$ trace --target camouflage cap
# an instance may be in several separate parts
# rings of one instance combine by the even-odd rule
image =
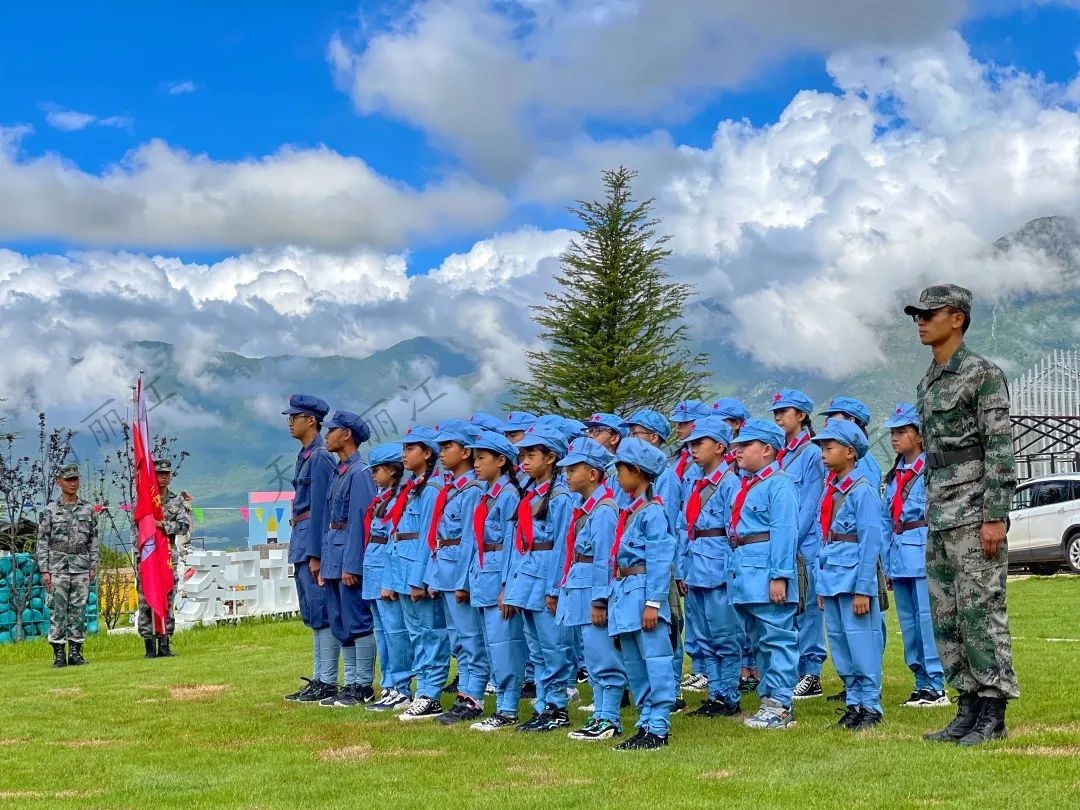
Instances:
[[[156,473],[172,473],[172,465],[170,460],[166,459],[161,459],[154,462],[154,468]]]
[[[70,479],[79,478],[80,476],[79,466],[76,464],[64,464],[58,468],[57,477],[61,479]]]
[[[970,316],[973,293],[969,289],[953,284],[941,284],[928,287],[922,290],[918,302],[914,304],[910,304],[904,308],[904,313],[908,315],[914,315],[920,312],[925,312],[945,307],[952,307]]]

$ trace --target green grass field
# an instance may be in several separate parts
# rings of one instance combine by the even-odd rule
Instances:
[[[886,724],[861,736],[833,728],[835,704],[814,700],[797,706],[798,727],[786,732],[754,732],[733,720],[674,717],[671,748],[656,753],[613,752],[607,744],[572,743],[562,735],[482,734],[425,722],[406,724],[382,714],[285,703],[279,696],[295,688],[310,659],[310,637],[298,620],[192,630],[175,638],[176,659],[144,661],[138,637],[94,638],[85,645],[90,667],[50,670],[50,650],[42,641],[0,648],[5,697],[0,715],[0,805],[15,807],[189,808],[406,807],[750,807],[1080,807],[1080,703],[1075,696],[1080,677],[1080,576],[1011,582],[1010,605],[1016,665],[1024,695],[1010,710],[1010,739],[972,750],[921,741],[921,731],[945,724],[954,710],[898,709],[911,687],[892,610],[885,683]],[[832,674],[826,692],[840,686]]]

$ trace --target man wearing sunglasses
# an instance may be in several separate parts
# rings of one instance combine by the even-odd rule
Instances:
[[[919,340],[933,351],[933,361],[918,387],[917,400],[926,451],[926,478],[928,530],[927,563],[932,618],[937,642],[948,681],[959,693],[958,715],[945,729],[925,735],[927,739],[970,746],[1005,737],[1006,701],[1020,697],[1013,667],[1006,606],[1007,547],[1006,536],[1008,512],[1016,482],[1007,384],[1001,368],[967,349],[963,338],[971,322],[971,291],[949,283],[923,289],[918,302],[904,308],[917,325]]]

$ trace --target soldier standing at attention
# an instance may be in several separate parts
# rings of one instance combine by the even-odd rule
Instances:
[[[100,540],[96,516],[91,504],[79,497],[80,474],[76,464],[65,464],[59,468],[57,483],[61,490],[61,499],[48,503],[40,518],[35,549],[36,561],[49,596],[50,628],[48,639],[54,651],[53,668],[89,663],[82,656],[85,622],[85,612],[90,586],[98,566]],[[68,654],[65,658],[65,641],[68,646]]]
[[[966,348],[964,336],[970,324],[971,291],[948,283],[923,289],[918,302],[903,310],[917,323],[920,341],[933,349],[933,362],[918,387],[917,404],[925,443],[928,534],[927,570],[933,627],[947,680],[960,693],[957,717],[943,730],[925,735],[927,739],[970,746],[1006,736],[1006,701],[1020,697],[1013,667],[1006,606],[1007,551],[1006,520],[1016,482],[1007,383],[1000,368]]]
[[[163,518],[157,525],[168,537],[171,562],[175,563],[177,553],[177,537],[187,535],[191,530],[191,518],[182,494],[169,491],[172,475],[172,463],[167,459],[155,460],[155,470],[162,504]],[[174,657],[170,647],[170,637],[175,629],[173,606],[175,593],[175,565],[170,565],[174,573],[174,587],[168,597],[168,610],[165,620],[165,634],[157,634],[152,610],[140,590],[138,606],[137,629],[145,644],[145,658]]]

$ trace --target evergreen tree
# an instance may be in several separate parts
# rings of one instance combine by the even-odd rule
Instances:
[[[560,258],[561,268],[555,277],[560,289],[547,295],[547,304],[531,307],[546,349],[526,352],[530,379],[509,380],[518,408],[539,412],[560,412],[580,417],[596,411],[627,413],[646,406],[666,412],[682,399],[702,397],[702,381],[708,376],[706,355],[691,352],[686,325],[682,320],[686,300],[694,291],[691,285],[671,282],[662,265],[670,252],[665,246],[670,237],[656,235],[657,219],[650,218],[652,199],[637,203],[631,197],[631,182],[637,173],[622,167],[602,174],[606,193],[603,201],[581,202],[572,211],[583,223],[577,237]]]

